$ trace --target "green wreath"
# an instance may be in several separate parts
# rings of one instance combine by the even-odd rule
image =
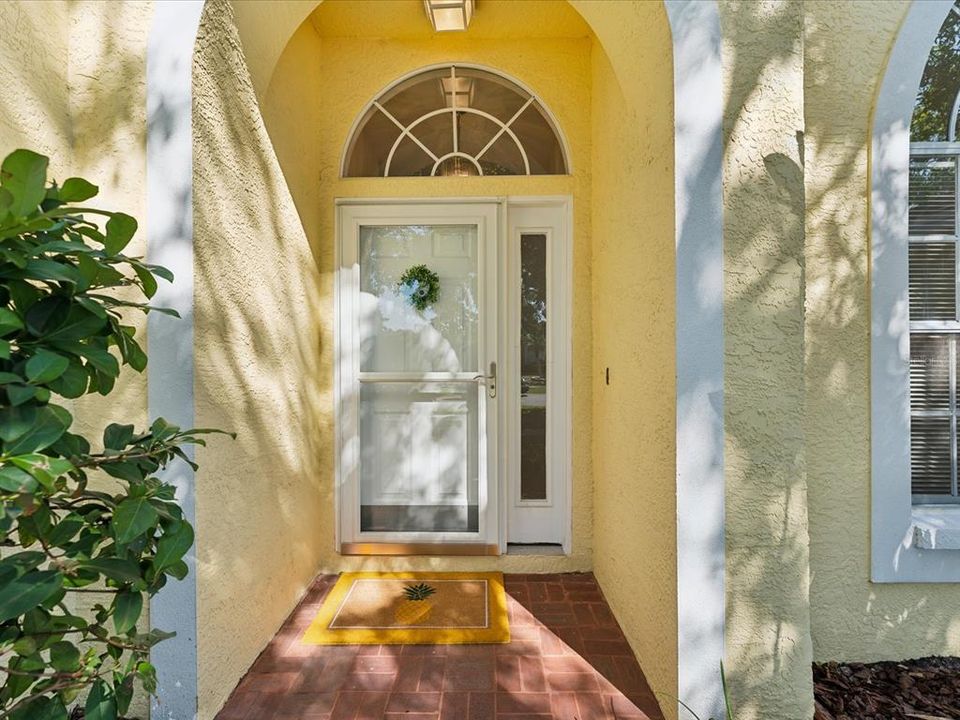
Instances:
[[[407,297],[409,301],[418,311],[422,311],[437,301],[439,294],[439,284],[440,280],[439,275],[423,264],[410,267],[404,272],[400,279],[398,286],[400,293]]]

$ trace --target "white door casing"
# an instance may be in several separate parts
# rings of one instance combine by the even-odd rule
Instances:
[[[385,544],[477,544],[506,551],[508,543],[557,543],[570,552],[570,361],[571,267],[569,198],[468,199],[464,200],[340,201],[338,208],[338,271],[336,301],[336,380],[338,548]],[[547,295],[546,392],[521,394],[521,245],[526,238],[546,245],[546,252],[533,257],[542,263]],[[423,263],[441,276],[438,317],[411,330],[391,319],[398,278],[406,268]],[[521,498],[521,403],[547,402],[546,425],[542,437],[546,459],[545,494]],[[479,313],[475,333],[453,331],[443,320],[475,304]],[[456,277],[469,275],[471,263],[476,266],[476,298],[466,298]],[[397,236],[396,229],[424,235],[413,239]],[[495,393],[489,379],[492,363],[496,363]],[[470,513],[475,506],[479,516],[471,523]],[[418,526],[425,517],[429,527]]]

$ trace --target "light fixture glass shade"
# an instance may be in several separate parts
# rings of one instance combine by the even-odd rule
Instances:
[[[440,80],[447,108],[455,107],[462,108],[470,107],[472,103],[474,82],[472,77],[455,76],[453,77],[442,77]]]
[[[468,28],[474,11],[474,0],[424,0],[425,11],[435,31],[439,32],[454,31],[463,31]]]

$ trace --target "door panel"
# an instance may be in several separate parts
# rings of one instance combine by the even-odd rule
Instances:
[[[497,361],[496,282],[498,207],[492,204],[418,205],[346,205],[340,208],[341,255],[339,288],[340,388],[340,534],[342,542],[497,542],[496,463],[488,461],[496,447],[496,402],[481,371]],[[422,264],[439,276],[439,295],[430,306],[420,309],[414,301],[418,286],[400,281],[406,270]]]
[[[563,544],[567,541],[568,515],[568,471],[571,440],[569,426],[569,341],[566,330],[569,320],[568,264],[569,260],[564,208],[560,206],[525,206],[510,208],[507,250],[510,270],[506,298],[507,366],[503,387],[508,396],[504,398],[507,486],[507,542],[527,544]]]

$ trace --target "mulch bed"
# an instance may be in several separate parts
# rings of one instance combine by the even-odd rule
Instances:
[[[816,707],[814,720],[960,720],[960,657],[928,657],[898,662],[856,663],[834,663],[814,664],[813,672]]]

